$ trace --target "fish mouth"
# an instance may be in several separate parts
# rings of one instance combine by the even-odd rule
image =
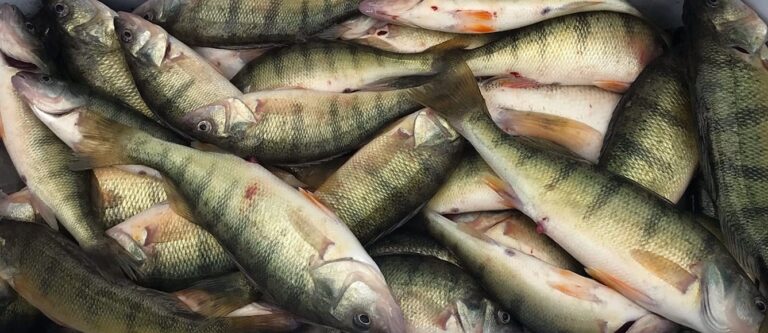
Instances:
[[[39,71],[42,69],[33,63],[27,62],[14,58],[10,56],[4,52],[0,52],[0,55],[3,59],[7,66],[17,69],[25,71]]]

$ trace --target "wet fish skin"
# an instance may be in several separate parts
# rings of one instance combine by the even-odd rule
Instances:
[[[28,189],[23,189],[18,192],[8,195],[0,191],[0,221],[5,220],[11,220],[23,222],[37,222],[39,217],[33,206],[31,194]]]
[[[96,117],[87,117],[81,123],[84,139],[81,144],[89,162],[79,168],[103,164],[142,164],[162,172],[170,184],[174,211],[209,231],[231,255],[243,272],[279,306],[309,321],[350,331],[401,332],[404,324],[399,306],[393,299],[379,270],[346,226],[326,208],[317,205],[316,200],[284,183],[262,167],[231,155],[205,152],[162,141],[142,132]]]
[[[709,193],[712,197],[724,236],[726,246],[752,279],[759,283],[763,294],[768,293],[768,231],[764,227],[766,220],[763,210],[768,206],[768,176],[761,171],[768,169],[768,140],[764,134],[768,129],[768,72],[761,65],[757,55],[746,55],[734,48],[748,51],[759,48],[766,38],[766,24],[741,1],[729,0],[716,7],[709,7],[686,1],[685,21],[689,28],[689,33],[696,36],[689,44],[689,77],[701,142],[701,164]]]
[[[38,37],[40,33],[38,25],[26,18],[19,8],[14,5],[7,3],[2,3],[0,7],[0,43],[6,46],[2,50],[4,56],[11,59],[32,65],[45,72],[51,71],[51,62],[44,49],[44,45]]]
[[[641,19],[629,15],[609,12],[591,12],[571,15],[550,20],[511,32],[509,36],[480,48],[468,51],[464,57],[476,76],[511,76],[519,77],[542,84],[581,85],[594,85],[615,92],[624,92],[650,61],[660,54],[664,43],[654,29]]]
[[[407,54],[424,52],[434,47],[448,42],[456,44],[457,49],[474,49],[485,45],[501,37],[493,34],[475,35],[466,35],[416,28],[388,23],[365,16],[361,16],[341,23],[332,29],[332,37],[344,40],[390,52]]]
[[[115,26],[127,61],[141,94],[160,118],[175,128],[183,116],[195,109],[217,101],[243,94],[216,70],[190,48],[176,39],[161,28],[133,14],[120,12],[115,20]]]
[[[473,278],[459,267],[432,257],[408,255],[390,255],[375,258],[392,289],[395,296],[403,307],[407,325],[405,332],[419,333],[456,332],[469,332],[474,331],[508,333],[526,331],[509,313],[500,307],[481,289]],[[446,312],[452,313],[446,316]]]
[[[360,90],[383,80],[405,76],[434,74],[438,60],[434,55],[424,54],[413,55],[395,54],[360,45],[346,44],[331,41],[302,44],[274,50],[248,64],[232,79],[233,83],[245,93],[282,88],[295,88],[334,92],[347,92]]]
[[[582,275],[584,270],[581,264],[552,240],[537,231],[536,223],[519,211],[515,210],[496,212],[484,212],[468,213],[452,216],[451,220],[458,225],[473,228],[498,244],[502,246],[516,250],[538,259],[550,265]]]
[[[488,165],[475,151],[466,154],[437,192],[425,207],[440,214],[455,214],[488,211],[502,211],[517,208],[515,202],[493,188],[493,184],[501,182],[498,177]]]
[[[480,87],[492,118],[499,127],[509,134],[543,139],[564,147],[583,158],[593,162],[597,161],[607,128],[621,95],[591,86],[538,85],[523,79],[505,77],[482,82]]]
[[[368,244],[384,234],[399,226],[413,215],[437,189],[450,172],[457,157],[461,156],[464,142],[448,124],[430,110],[421,110],[404,118],[367,144],[356,153],[319,188],[314,193],[317,198],[331,209],[350,229],[362,244]]]
[[[610,11],[629,14],[641,17],[640,13],[628,3],[622,0],[594,1],[567,0],[553,1],[537,1],[533,0],[509,2],[501,2],[492,0],[456,1],[383,0],[365,0],[360,5],[360,11],[366,15],[397,24],[418,27],[426,29],[448,32],[470,34],[478,34],[515,29],[558,17],[582,12],[595,11]]]
[[[125,246],[126,250],[131,249],[134,243],[139,245],[148,258],[139,269],[142,285],[167,290],[176,290],[199,280],[235,271],[237,268],[227,252],[219,244],[213,236],[198,226],[175,214],[167,203],[161,203],[107,230],[107,234]]]
[[[716,238],[696,223],[690,214],[677,210],[666,201],[624,179],[562,154],[538,148],[524,139],[508,137],[491,121],[470,69],[461,65],[449,70],[444,76],[416,91],[414,97],[443,115],[475,148],[507,185],[507,193],[517,201],[519,209],[537,223],[537,228],[555,241],[584,265],[588,273],[648,309],[678,323],[702,331],[714,332],[732,330],[755,333],[764,317],[764,299]],[[722,312],[707,311],[714,308],[726,310]]]
[[[673,331],[667,329],[670,323],[650,313],[615,291],[595,281],[566,270],[555,267],[515,249],[508,248],[484,237],[465,230],[472,229],[461,226],[433,212],[426,211],[429,233],[455,253],[464,267],[476,277],[483,287],[487,290],[499,301],[501,306],[511,311],[512,316],[519,319],[523,325],[537,332],[571,331],[576,332],[596,332],[615,331],[629,323],[647,320],[657,323],[658,327],[654,332]]]
[[[303,40],[322,31],[328,27],[357,13],[357,1],[347,0],[312,1],[290,0],[279,1],[263,0],[240,1],[216,0],[201,1],[189,0],[151,0],[138,7],[133,13],[163,27],[172,34],[189,45],[202,46],[246,46],[274,42],[289,42]]]
[[[388,123],[419,108],[418,104],[408,99],[406,90],[371,92],[340,93],[320,92],[301,89],[287,89],[246,94],[239,98],[231,98],[211,104],[189,113],[181,119],[180,129],[201,141],[216,145],[239,156],[257,158],[260,162],[272,164],[298,164],[328,159],[351,151],[373,136]]]
[[[110,228],[138,214],[167,199],[161,180],[151,176],[131,173],[117,168],[94,168],[93,173],[91,196],[99,214],[100,219],[106,228]]]
[[[225,77],[228,79],[232,79],[245,65],[269,51],[271,47],[254,48],[250,49],[236,50],[222,49],[203,47],[195,47],[194,51],[204,58]]]
[[[205,318],[188,310],[170,295],[136,286],[125,280],[110,278],[75,245],[57,233],[41,225],[9,221],[0,224],[0,232],[3,279],[11,285],[17,293],[51,318],[79,331],[88,332],[218,332],[248,332],[260,328],[269,329],[268,320],[262,323],[230,318]]]
[[[369,254],[374,258],[386,256],[396,256],[401,255],[416,256],[414,255],[433,257],[443,261],[451,263],[460,267],[460,265],[454,255],[446,248],[430,237],[419,233],[415,233],[411,230],[405,230],[401,228],[381,238],[366,248]]]
[[[644,71],[621,102],[612,121],[600,158],[599,167],[623,176],[673,202],[677,202],[686,190],[698,166],[699,150],[694,114],[692,110],[684,65],[681,60],[682,54],[676,51],[671,51],[650,64]]]
[[[0,330],[4,332],[15,332],[22,333],[31,332],[42,323],[47,321],[43,314],[36,308],[20,297],[4,282],[0,281],[4,285],[1,289],[9,289],[3,290],[0,294],[8,294],[4,297],[0,297]]]
[[[106,98],[83,86],[45,74],[26,72],[17,73],[14,87],[31,108],[37,117],[47,126],[65,143],[76,152],[77,148],[74,143],[82,136],[77,131],[75,125],[80,114],[84,112],[94,112],[123,124],[141,129],[161,139],[180,144],[184,142],[178,135],[149,118],[130,111],[122,103]]]
[[[51,17],[55,19],[55,28],[62,40],[62,53],[68,68],[69,73],[79,82],[84,82],[99,93],[116,99],[128,105],[132,110],[152,119],[158,119],[140,95],[122,52],[114,27],[115,12],[97,0],[52,0],[46,2],[46,9]]]

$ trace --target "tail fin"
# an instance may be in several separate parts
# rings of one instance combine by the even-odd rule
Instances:
[[[297,318],[286,312],[275,312],[275,313],[251,316],[243,317],[234,317],[216,318],[224,322],[228,332],[239,333],[262,332],[287,332],[295,330],[299,327],[299,322]]]
[[[197,282],[189,288],[173,293],[192,310],[205,316],[224,316],[238,309],[247,305],[255,300],[254,293],[247,279],[243,274],[238,272]]]
[[[462,61],[457,64],[449,64],[444,72],[438,75],[436,79],[422,86],[409,90],[409,94],[413,99],[427,107],[431,108],[449,121],[455,128],[461,128],[460,124],[464,117],[472,112],[484,112],[487,114],[486,104],[481,94],[477,83],[470,69],[465,62]]]
[[[106,272],[115,276],[119,277],[121,272],[130,279],[136,281],[141,277],[140,266],[144,258],[139,258],[123,249],[118,243],[110,238],[106,238],[95,245],[84,249],[91,259],[100,267],[104,268]]]
[[[125,148],[126,138],[141,132],[141,131],[110,120],[92,112],[86,112],[81,114],[78,119],[77,124],[82,135],[82,140],[76,144],[76,151],[81,156],[69,166],[74,170],[85,170],[97,167],[103,167],[117,165],[136,164],[124,154]]]

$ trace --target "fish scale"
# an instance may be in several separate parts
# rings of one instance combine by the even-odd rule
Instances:
[[[652,27],[640,19],[626,14],[606,12],[593,12],[576,14],[550,20],[510,32],[508,36],[477,49],[467,51],[464,58],[476,76],[511,76],[520,77],[543,84],[584,85],[596,85],[614,91],[623,91],[633,82],[648,62],[652,60],[660,53],[663,43]]]
[[[562,154],[542,149],[522,138],[511,138],[496,127],[491,119],[469,68],[465,65],[453,68],[439,82],[446,85],[431,84],[419,89],[414,97],[443,115],[475,148],[491,167],[509,186],[506,191],[517,200],[519,209],[536,221],[539,230],[553,239],[586,267],[588,273],[646,308],[681,324],[704,331],[720,331],[717,325],[756,332],[763,315],[754,301],[760,299],[759,292],[743,274],[716,238],[695,222],[691,214],[677,210],[664,199],[617,176]],[[710,306],[739,307],[738,314],[725,315],[704,311]],[[723,288],[720,293],[708,292],[707,288]],[[723,279],[729,282],[721,286]]]
[[[357,10],[357,1],[347,0],[326,0],[320,1],[298,0],[252,0],[242,1],[219,0],[197,1],[191,0],[175,1],[169,5],[167,0],[152,0],[137,8],[134,13],[140,16],[145,16],[154,22],[161,25],[178,38],[191,45],[200,46],[238,46],[303,40],[354,14]]]

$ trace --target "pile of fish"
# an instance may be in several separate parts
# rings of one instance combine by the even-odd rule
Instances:
[[[0,197],[0,332],[170,333],[279,332],[621,332],[768,332],[768,195],[768,26],[740,0],[685,0],[684,28],[675,32],[659,31],[625,0],[471,0],[150,0],[131,13],[115,12],[97,0],[45,0],[40,14],[27,18],[14,5],[0,5],[0,136],[26,188]]]

